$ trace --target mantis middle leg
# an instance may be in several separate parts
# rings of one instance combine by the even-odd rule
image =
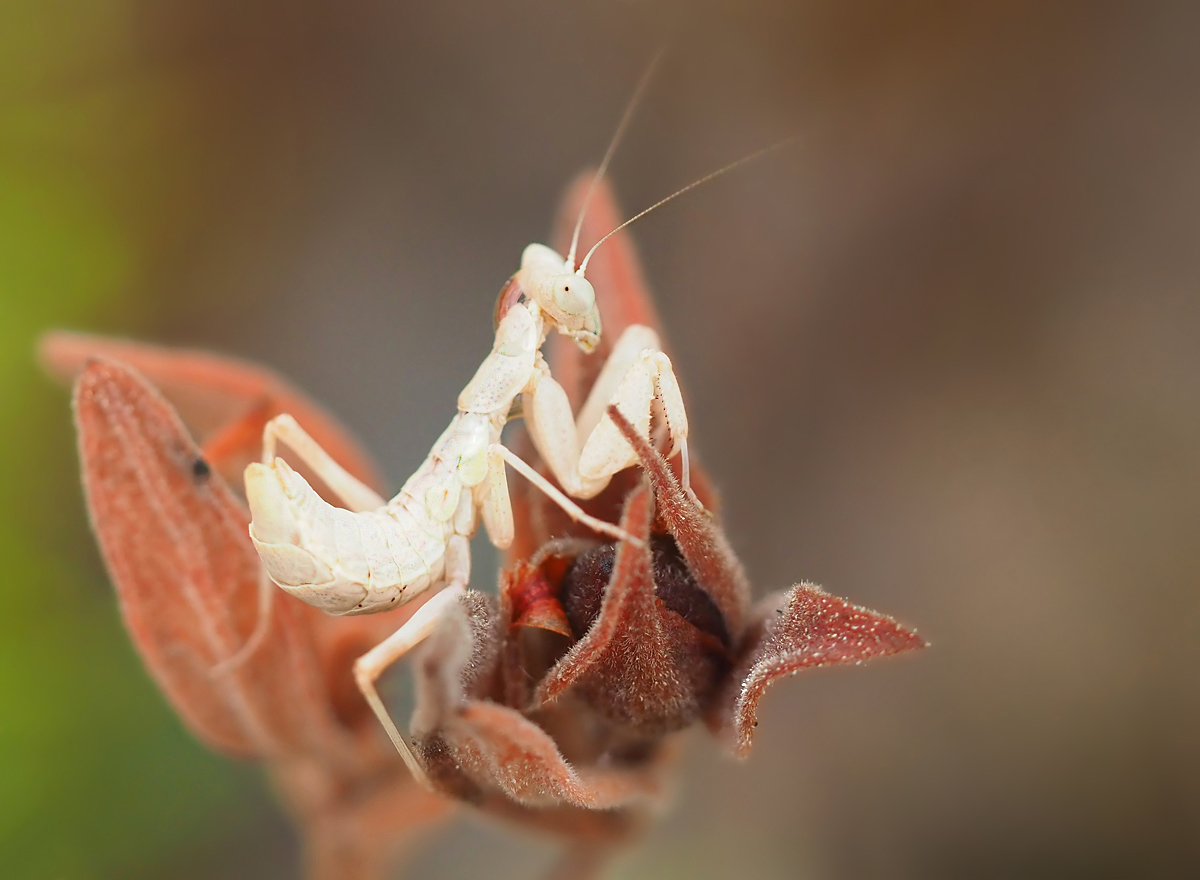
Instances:
[[[416,780],[432,791],[432,784],[409,744],[396,725],[378,693],[375,682],[386,669],[419,644],[433,632],[446,609],[461,598],[469,581],[470,561],[468,539],[456,534],[447,542],[446,569],[448,586],[426,601],[397,631],[359,658],[354,665],[354,674],[357,685]]]

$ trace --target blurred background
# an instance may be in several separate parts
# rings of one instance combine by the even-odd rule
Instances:
[[[738,766],[702,734],[691,738],[677,808],[615,871],[618,878],[1182,877],[1200,872],[1200,12],[1196,3],[710,2],[446,3],[192,0],[0,1],[0,859],[11,878],[297,877],[296,843],[260,772],[210,754],[192,740],[156,692],[126,639],[82,509],[67,394],[39,374],[31,354],[39,332],[57,325],[235,353],[275,366],[333,409],[375,452],[396,486],[425,455],[490,342],[493,297],[528,242],[544,238],[567,180],[601,155],[636,80],[658,45],[670,48],[612,171],[628,214],[728,160],[798,131],[803,143],[712,184],[635,227],[690,406],[695,448],[723,491],[727,526],[760,594],[805,579],[918,627],[934,646],[920,655],[864,668],[815,672],[777,687],[766,700],[753,758]],[[543,863],[548,849],[467,818],[430,840],[410,876],[519,878]]]

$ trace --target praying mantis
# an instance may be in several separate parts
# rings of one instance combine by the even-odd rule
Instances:
[[[520,268],[502,289],[497,301],[495,345],[457,399],[458,412],[418,469],[389,502],[338,464],[289,414],[274,417],[264,428],[263,461],[247,466],[244,485],[252,516],[249,533],[270,580],[291,594],[332,614],[364,614],[397,607],[432,589],[445,586],[394,633],[355,662],[357,684],[413,774],[427,782],[421,766],[378,695],[375,683],[384,670],[430,634],[443,612],[463,594],[470,579],[469,541],[481,520],[492,543],[503,550],[513,542],[514,528],[505,467],[511,466],[579,522],[614,539],[632,539],[622,529],[588,515],[566,495],[586,500],[604,489],[612,475],[634,464],[638,457],[603,410],[615,403],[645,435],[649,433],[654,400],[659,401],[673,456],[678,451],[687,474],[687,419],[677,379],[653,329],[639,325],[628,326],[613,350],[577,418],[540,351],[552,329],[570,338],[586,353],[599,345],[601,323],[594,290],[585,276],[587,262],[604,238],[575,267],[575,252],[590,192],[580,211],[570,252],[565,259],[546,245],[530,244],[522,255]],[[501,432],[519,401],[535,447],[566,494],[501,443]],[[329,505],[275,451],[282,441],[331,489],[345,507]],[[647,70],[592,182],[598,184],[649,74]],[[253,650],[253,635],[239,657]],[[260,603],[264,618],[270,604]]]
[[[392,499],[386,500],[343,468],[288,414],[279,415],[265,426],[262,461],[245,468],[245,487],[252,518],[249,533],[270,580],[292,595],[333,615],[354,615],[389,610],[438,589],[398,630],[358,659],[354,668],[357,685],[414,775],[428,785],[425,773],[379,696],[375,683],[386,669],[431,634],[445,611],[463,595],[470,580],[470,540],[481,521],[494,546],[505,550],[515,537],[506,471],[509,465],[578,522],[611,539],[642,543],[617,526],[589,515],[571,498],[586,500],[601,492],[615,474],[638,463],[638,457],[605,410],[614,405],[641,436],[648,439],[656,414],[665,435],[668,458],[679,455],[683,487],[689,489],[688,422],[678,380],[653,328],[634,324],[623,331],[578,414],[573,413],[565,391],[552,375],[541,350],[552,330],[572,340],[586,353],[596,350],[602,330],[595,292],[585,273],[590,258],[608,238],[667,202],[781,144],[750,154],[689,184],[627,220],[597,241],[576,267],[577,241],[591,195],[602,177],[652,71],[653,63],[640,81],[584,199],[566,258],[536,242],[524,248],[519,269],[499,291],[494,346],[457,399],[457,413],[423,462]],[[500,442],[503,425],[518,414],[524,417],[534,447],[558,483],[558,487]],[[323,481],[344,507],[331,506],[275,452],[282,441]],[[253,651],[254,636],[237,656],[222,664],[226,669]]]
[[[611,476],[633,463],[636,455],[602,411],[610,402],[629,414],[642,431],[649,431],[653,400],[661,402],[672,450],[685,456],[687,424],[681,395],[670,364],[652,329],[634,324],[623,333],[577,419],[573,416],[565,393],[551,375],[539,350],[552,328],[573,337],[585,351],[595,347],[600,331],[593,290],[581,272],[564,272],[565,262],[546,246],[532,245],[525,250],[521,269],[500,293],[501,316],[493,349],[458,398],[458,412],[420,467],[389,502],[342,468],[286,413],[270,421],[264,432],[264,462],[248,465],[244,478],[252,519],[249,534],[271,580],[291,594],[332,614],[364,614],[396,607],[430,589],[445,586],[394,633],[355,662],[355,680],[415,776],[424,779],[424,772],[379,697],[374,683],[384,670],[431,633],[441,614],[464,593],[470,577],[469,541],[481,518],[491,542],[503,550],[513,541],[513,518],[504,466],[510,465],[581,523],[618,540],[635,540],[621,529],[589,515],[499,440],[518,396],[536,448],[566,492],[579,498],[592,497],[604,488]],[[346,507],[331,506],[275,452],[278,441],[285,442],[329,487]]]

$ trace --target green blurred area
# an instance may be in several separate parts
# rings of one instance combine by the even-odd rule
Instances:
[[[262,805],[257,773],[208,752],[190,737],[149,680],[125,633],[84,518],[66,389],[55,388],[34,363],[35,340],[48,327],[68,327],[140,335],[154,327],[154,305],[139,294],[158,225],[186,206],[189,160],[186,88],[163,73],[130,73],[132,4],[108,2],[0,3],[0,368],[0,704],[0,840],[5,878],[83,878],[158,874],[172,853],[200,835],[228,833]]]

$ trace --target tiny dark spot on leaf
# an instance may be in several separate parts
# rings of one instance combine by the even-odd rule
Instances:
[[[193,461],[191,469],[194,480],[199,483],[206,481],[211,475],[211,469],[208,463],[202,457],[198,457]]]

